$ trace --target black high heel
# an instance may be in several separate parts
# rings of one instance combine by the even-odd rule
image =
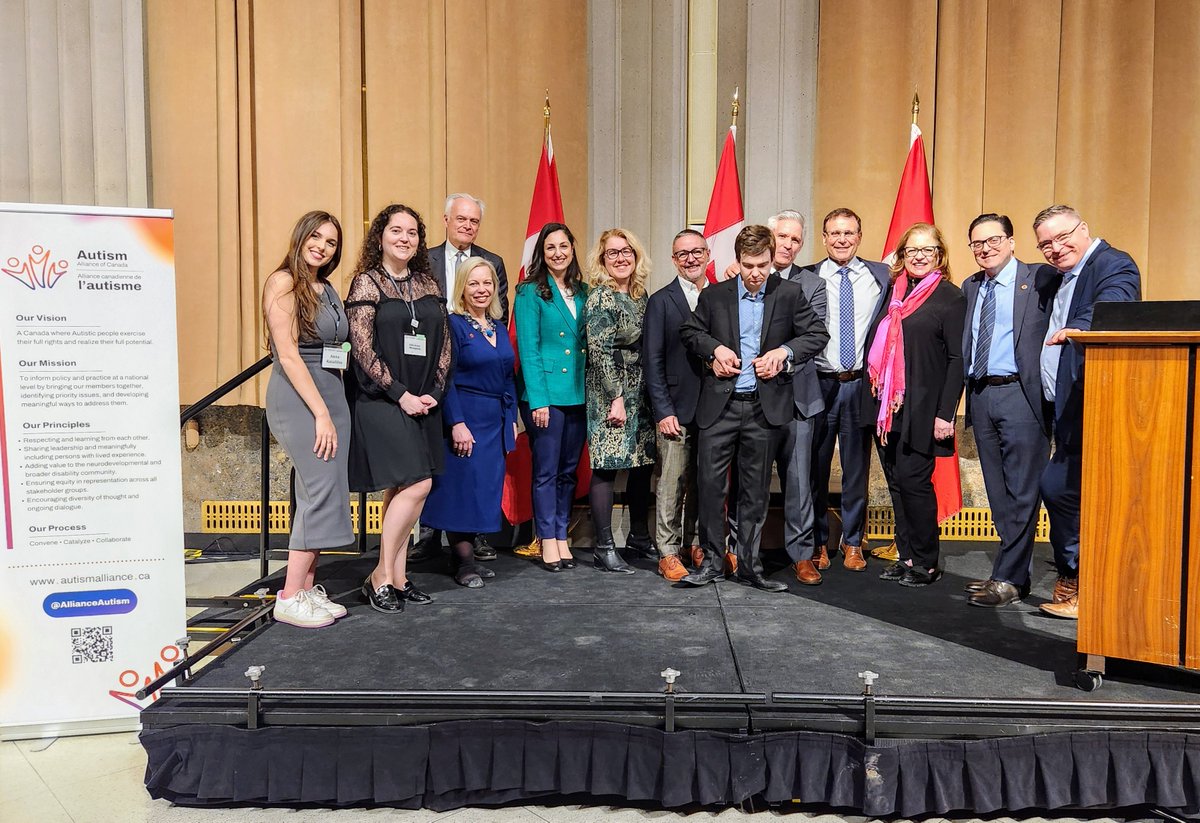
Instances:
[[[577,567],[577,563],[574,557],[572,556],[567,558],[561,558],[558,562],[560,568],[564,570],[573,569]]]
[[[562,570],[559,562],[550,563],[543,560],[544,561],[539,561],[538,565],[546,571],[551,572],[559,572]]]

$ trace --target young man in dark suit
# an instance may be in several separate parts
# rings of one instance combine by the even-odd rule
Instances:
[[[1049,414],[1041,386],[1040,361],[1054,297],[1049,281],[1054,272],[1049,266],[1027,264],[1016,259],[1012,224],[1008,216],[990,213],[977,216],[969,226],[969,245],[981,269],[962,284],[966,302],[963,349],[966,380],[966,426],[972,426],[990,506],[1000,544],[989,579],[967,582],[970,605],[997,608],[1017,601],[1028,595],[1040,498],[1039,481],[1050,455]]]
[[[703,366],[697,357],[687,352],[680,339],[680,326],[690,317],[707,282],[705,272],[709,259],[709,251],[703,234],[687,228],[676,235],[672,248],[672,260],[678,276],[650,297],[645,314],[643,338],[643,364],[647,389],[657,429],[660,476],[656,496],[656,542],[660,556],[659,571],[669,582],[676,582],[687,574],[681,558],[698,568],[703,559],[698,547],[697,436],[695,414],[700,392]]]
[[[811,585],[821,581],[820,571],[829,568],[828,539],[829,487],[835,442],[839,453],[842,475],[840,502],[843,565],[848,571],[861,572],[867,568],[863,551],[871,445],[870,426],[864,427],[860,412],[865,363],[864,356],[868,331],[883,310],[890,281],[887,265],[860,259],[856,254],[862,239],[861,219],[849,208],[837,208],[825,215],[821,237],[828,257],[800,270],[824,283],[824,320],[831,339],[812,361],[811,368],[817,378],[823,411],[814,418],[813,473],[816,551],[811,561],[795,565],[798,579]]]
[[[1088,225],[1071,206],[1053,205],[1040,212],[1032,223],[1039,248],[1052,268],[1050,282],[1055,296],[1041,360],[1041,376],[1044,395],[1053,405],[1054,452],[1041,477],[1041,490],[1050,520],[1050,538],[1059,577],[1054,588],[1052,603],[1042,604],[1042,612],[1071,620],[1078,618],[1078,580],[1084,377],[1084,349],[1066,339],[1069,332],[1090,330],[1094,305],[1102,301],[1140,301],[1140,271],[1130,256],[1098,238],[1092,239]]]
[[[453,289],[458,265],[472,257],[480,257],[491,263],[497,272],[503,322],[507,324],[509,315],[508,281],[505,266],[501,257],[475,243],[484,212],[484,202],[470,194],[455,193],[448,196],[445,202],[443,221],[446,229],[446,242],[428,249],[431,275],[438,281],[444,301]],[[408,560],[416,562],[428,559],[438,554],[441,546],[441,531],[422,527],[417,541],[408,552]],[[496,559],[496,552],[484,535],[475,535],[475,560],[488,561]],[[447,308],[452,312],[459,308],[448,303]],[[485,576],[491,576],[485,569]]]
[[[705,557],[700,569],[682,580],[691,585],[704,585],[724,576],[725,504],[730,466],[735,464],[739,480],[737,560],[737,578],[768,592],[786,591],[786,584],[764,578],[758,551],[767,509],[771,465],[788,424],[796,414],[791,371],[821,349],[829,339],[823,324],[805,299],[799,286],[770,273],[773,267],[774,237],[766,226],[747,226],[738,233],[734,248],[740,269],[739,277],[706,288],[700,295],[695,313],[681,327],[684,346],[707,365],[696,412],[700,456],[700,538]]]

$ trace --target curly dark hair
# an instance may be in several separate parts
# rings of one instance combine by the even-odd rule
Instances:
[[[567,289],[574,291],[581,287],[586,290],[576,248],[576,241],[570,229],[563,223],[551,222],[543,226],[532,251],[531,260],[524,282],[520,284],[521,288],[531,287],[536,289],[539,297],[546,301],[552,301],[553,296],[549,281],[551,276],[544,255],[544,247],[547,237],[554,232],[562,231],[572,245],[573,257],[567,269],[564,285]]]
[[[409,262],[409,271],[414,274],[430,275],[430,267],[426,242],[426,230],[424,222],[417,211],[405,204],[391,204],[380,211],[372,221],[362,244],[358,261],[353,273],[355,275],[367,271],[378,269],[382,266],[382,252],[381,243],[382,235],[392,216],[398,213],[404,213],[413,217],[417,224],[419,243],[417,250]]]

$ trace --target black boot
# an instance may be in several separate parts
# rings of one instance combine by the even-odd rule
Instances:
[[[594,567],[598,570],[623,574],[632,574],[636,571],[627,565],[616,550],[611,527],[597,529],[594,546]]]
[[[659,557],[657,548],[651,536],[647,533],[638,534],[631,532],[627,538],[626,547],[626,551],[636,557],[657,561]]]
[[[408,562],[417,563],[426,561],[438,556],[441,552],[442,532],[436,529],[421,527],[417,540],[408,547],[407,558]]]

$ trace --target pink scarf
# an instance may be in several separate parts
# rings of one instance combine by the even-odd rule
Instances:
[[[873,393],[880,401],[877,423],[877,435],[885,445],[891,428],[893,414],[903,406],[905,390],[905,366],[902,321],[920,308],[942,279],[942,272],[935,271],[921,280],[906,300],[908,277],[903,271],[895,281],[887,315],[881,320],[868,355],[868,372]]]

